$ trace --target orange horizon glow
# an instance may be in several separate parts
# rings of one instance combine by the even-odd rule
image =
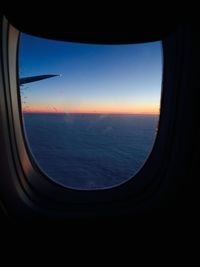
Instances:
[[[111,107],[104,108],[96,107],[95,109],[81,108],[74,109],[72,108],[70,109],[62,108],[58,106],[50,107],[46,107],[41,105],[36,105],[28,108],[23,106],[22,111],[24,113],[42,113],[65,114],[69,113],[74,114],[125,114],[123,115],[130,114],[136,114],[153,115],[157,115],[161,112],[159,112],[159,107],[155,107],[155,105],[152,105],[138,106],[134,108],[124,107],[117,108]]]

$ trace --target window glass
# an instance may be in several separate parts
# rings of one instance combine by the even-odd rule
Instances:
[[[155,140],[159,116],[162,70],[162,51],[161,42],[153,42],[141,44],[119,45],[105,45],[83,44],[48,40],[27,35],[21,33],[19,56],[19,71],[21,107],[25,135],[27,143],[34,159],[41,170],[51,179],[65,186],[78,189],[102,189],[121,184],[134,176],[144,164],[150,154]],[[60,75],[50,77],[44,75]],[[43,75],[35,78],[32,77]]]

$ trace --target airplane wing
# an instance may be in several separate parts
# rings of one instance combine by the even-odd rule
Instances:
[[[59,75],[38,75],[40,76],[35,76],[20,78],[19,80],[19,84],[21,85],[37,81],[50,78],[52,77],[61,76]]]

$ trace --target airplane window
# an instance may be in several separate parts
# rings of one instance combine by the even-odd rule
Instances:
[[[102,189],[116,186],[130,179],[141,169],[151,152],[156,136],[159,117],[162,71],[162,47],[161,42],[152,42],[139,44],[119,45],[104,45],[75,43],[50,40],[35,37],[22,33],[20,38],[19,61],[19,75],[21,107],[24,131],[27,143],[33,157],[38,166],[48,177],[61,185],[76,189]]]

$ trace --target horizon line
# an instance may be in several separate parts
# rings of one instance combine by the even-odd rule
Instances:
[[[139,113],[134,113],[126,112],[128,113],[122,112],[45,112],[41,111],[43,112],[31,111],[22,111],[22,113],[40,114],[74,114],[72,115],[78,114],[76,115],[82,114],[101,115],[159,115],[160,113],[161,112],[153,113],[144,113],[146,112],[142,113],[143,112]]]

